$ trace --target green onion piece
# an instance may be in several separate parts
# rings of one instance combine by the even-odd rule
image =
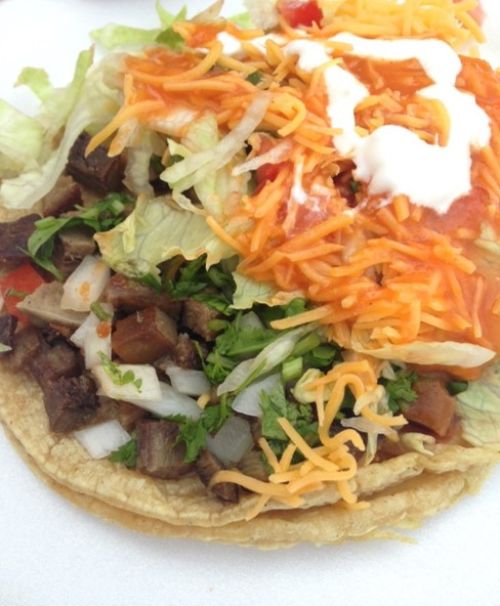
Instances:
[[[102,306],[99,302],[95,301],[90,305],[90,309],[93,314],[102,322],[105,322],[110,320],[112,315],[108,313]]]
[[[320,345],[322,341],[319,335],[315,333],[311,333],[305,337],[298,342],[295,346],[292,352],[291,357],[297,357],[302,356],[315,348]]]
[[[297,357],[295,358],[291,358],[287,360],[283,363],[281,372],[283,380],[286,383],[298,379],[303,373],[303,357]]]
[[[227,321],[220,319],[213,319],[208,322],[207,325],[208,328],[213,331],[218,332],[225,330],[229,323]]]

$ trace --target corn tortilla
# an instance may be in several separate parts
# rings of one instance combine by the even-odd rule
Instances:
[[[257,496],[249,495],[237,505],[222,504],[208,494],[201,482],[195,476],[176,481],[164,481],[146,477],[105,460],[92,460],[74,438],[50,433],[40,389],[30,377],[23,373],[14,373],[3,362],[0,366],[0,417],[9,435],[28,463],[47,484],[74,503],[101,517],[139,531],[165,537],[181,537],[269,548],[285,547],[300,542],[319,544],[336,543],[350,539],[383,536],[387,530],[415,524],[451,505],[467,493],[478,489],[492,464],[499,460],[499,456],[488,450],[451,445],[437,447],[433,457],[410,453],[360,469],[352,487],[362,499],[371,503],[368,509],[356,511],[347,509],[340,504],[338,492],[333,487],[311,495],[302,509],[290,510],[279,504],[271,504],[265,512],[249,522],[245,521],[245,516],[255,504]]]

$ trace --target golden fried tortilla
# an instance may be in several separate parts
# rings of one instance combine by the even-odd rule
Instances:
[[[257,496],[248,495],[237,505],[224,504],[209,495],[197,477],[185,478],[179,481],[165,481],[143,476],[106,460],[92,460],[74,438],[50,433],[40,390],[33,380],[23,373],[14,374],[4,362],[0,367],[0,417],[13,441],[29,464],[49,485],[71,501],[99,516],[136,530],[161,536],[182,537],[270,548],[286,547],[302,541],[320,544],[341,542],[345,540],[383,536],[390,530],[415,524],[451,505],[464,495],[478,489],[492,464],[499,460],[498,455],[488,450],[451,445],[436,447],[434,456],[410,453],[360,469],[352,487],[371,507],[361,510],[348,510],[340,503],[337,491],[333,487],[310,495],[303,509],[289,510],[283,505],[271,503],[261,515],[248,522],[244,518],[255,504]]]

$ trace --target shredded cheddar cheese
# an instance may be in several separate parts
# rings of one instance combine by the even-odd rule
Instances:
[[[193,120],[208,110],[214,113],[221,134],[234,129],[256,96],[265,88],[271,99],[258,130],[249,141],[253,157],[265,152],[263,141],[274,147],[285,141],[288,149],[280,162],[267,164],[273,171],[220,216],[205,215],[212,232],[240,256],[240,273],[289,293],[302,293],[314,306],[302,313],[272,322],[273,329],[285,330],[316,321],[331,339],[348,349],[355,341],[370,349],[422,341],[459,341],[500,348],[500,340],[486,328],[500,315],[500,288],[497,280],[487,280],[473,247],[485,220],[500,232],[500,74],[478,58],[462,56],[457,88],[472,94],[491,122],[491,144],[472,153],[471,193],[455,202],[445,217],[399,193],[390,199],[370,193],[368,184],[354,180],[352,156],[340,153],[334,141],[339,132],[327,111],[325,73],[334,66],[344,69],[369,91],[354,109],[354,131],[361,139],[388,125],[403,127],[427,145],[447,147],[453,132],[445,103],[417,94],[432,81],[417,60],[387,61],[351,55],[351,45],[327,39],[341,31],[368,38],[437,38],[458,49],[483,39],[481,29],[469,13],[475,6],[475,0],[426,0],[399,2],[395,0],[319,0],[324,17],[322,26],[315,23],[301,31],[293,28],[280,16],[280,35],[288,41],[314,40],[328,49],[328,62],[308,71],[272,37],[262,43],[263,31],[245,31],[222,21],[209,27],[187,22],[175,23],[173,29],[183,37],[190,50],[179,54],[160,47],[149,48],[140,56],[126,55],[123,61],[123,106],[108,124],[90,140],[87,153],[109,139],[111,155],[120,154],[138,127],[157,124],[180,112],[187,116],[174,135],[182,138]],[[360,510],[368,505],[358,501],[354,480],[359,463],[351,450],[365,451],[362,435],[350,427],[333,433],[332,426],[348,391],[355,397],[355,413],[394,436],[406,419],[379,410],[374,395],[379,377],[370,358],[345,360],[311,384],[318,421],[318,445],[310,446],[286,417],[277,420],[289,443],[279,460],[264,437],[257,441],[272,471],[267,483],[235,470],[222,470],[213,477],[210,486],[229,481],[260,495],[246,519],[256,517],[271,500],[299,508],[310,494],[332,484],[346,507]],[[226,56],[218,36],[222,31],[234,37],[241,47],[236,56]],[[260,77],[257,85],[248,80],[257,71]],[[201,408],[208,402],[205,394],[197,400]]]

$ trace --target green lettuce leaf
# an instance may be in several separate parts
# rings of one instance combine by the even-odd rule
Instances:
[[[0,178],[11,177],[19,173],[36,167],[42,149],[44,138],[44,130],[42,126],[36,119],[28,117],[4,101],[0,99]]]
[[[64,94],[51,95],[42,111],[41,116],[57,115],[46,130],[44,144],[46,155],[36,168],[26,171],[16,177],[3,180],[0,186],[0,204],[10,208],[25,209],[30,208],[52,189],[65,168],[70,151],[77,137],[87,128],[99,128],[108,122],[116,112],[120,104],[121,96],[119,89],[109,88],[107,75],[111,70],[114,74],[118,68],[115,58],[102,62],[98,69],[88,72],[92,59],[92,51],[86,51],[80,55],[72,83],[65,90]],[[52,132],[58,123],[58,131],[64,124],[64,134],[57,148],[52,149],[53,138],[57,132]]]
[[[235,25],[241,29],[253,29],[255,26],[251,16],[249,12],[244,12],[231,16],[228,20],[235,24]]]
[[[201,188],[201,194],[205,200],[205,204],[210,205],[210,212],[216,216],[222,213],[222,206],[221,201],[225,200],[232,187],[232,179],[228,179],[229,175],[225,174],[225,183],[209,181],[215,177],[220,169],[227,167],[244,148],[247,140],[261,122],[269,105],[271,98],[267,93],[261,93],[255,97],[237,126],[219,141],[214,115],[209,116],[191,126],[191,133],[182,143],[183,147],[170,148],[172,154],[181,155],[184,159],[168,167],[161,175],[161,179],[168,183],[178,200],[181,193],[193,187]],[[186,147],[191,153],[186,155]],[[210,198],[211,194],[215,194],[214,199]],[[202,185],[205,181],[209,185]]]
[[[494,365],[485,370],[480,380],[470,382],[467,390],[456,396],[458,413],[461,419],[463,435],[466,441],[473,445],[500,451],[500,363],[498,360]]]
[[[239,149],[237,154],[229,162],[210,173],[204,179],[194,183],[194,190],[204,209],[210,214],[218,218],[223,217],[224,202],[233,191],[243,195],[248,192],[249,174],[233,176],[232,171],[236,163],[242,162],[242,153]],[[181,143],[171,139],[168,143],[171,157],[177,157],[184,160],[203,152],[211,154],[219,142],[219,134],[215,114],[207,113],[191,125]],[[175,180],[166,181],[172,189],[172,196],[180,208],[196,212],[200,212],[182,192],[192,187],[192,180],[190,176]],[[162,176],[164,180],[168,174],[175,174],[174,170],[167,169]]]
[[[157,265],[179,254],[190,260],[206,254],[208,267],[235,254],[233,250],[214,235],[202,216],[172,208],[167,198],[157,198],[146,201],[138,201],[136,208],[125,221],[113,229],[95,236],[105,261],[115,270],[131,277],[140,277],[147,275],[159,276]]]
[[[156,10],[160,23],[160,28],[146,29],[116,24],[109,24],[90,33],[93,40],[108,50],[124,47],[142,46],[158,42],[162,43],[165,41],[157,39],[166,31],[170,31],[174,22],[186,19],[187,11],[186,6],[176,14],[171,13],[163,7],[160,1],[156,2]]]

